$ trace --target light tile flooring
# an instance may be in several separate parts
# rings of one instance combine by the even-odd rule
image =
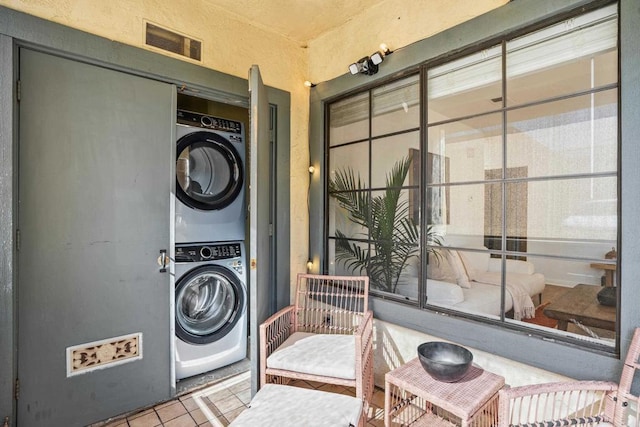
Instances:
[[[90,427],[197,427],[201,426],[212,427],[222,427],[227,426],[246,408],[251,398],[250,387],[250,378],[247,372],[233,377],[221,380],[216,383],[183,395],[171,401],[131,414],[107,421],[94,424]],[[384,425],[384,390],[376,389],[373,396],[372,407],[369,409],[367,427],[379,427]],[[294,381],[291,385],[345,394],[353,395],[352,389],[343,387],[303,381]]]

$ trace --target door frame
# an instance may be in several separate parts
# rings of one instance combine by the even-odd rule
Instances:
[[[16,271],[15,265],[17,188],[15,176],[18,144],[16,86],[18,47],[25,47],[175,85],[185,93],[216,101],[249,108],[248,80],[136,47],[130,46],[0,6],[0,105],[0,207],[0,311],[0,378],[16,378],[17,364],[15,299]],[[277,137],[276,182],[279,189],[274,200],[279,215],[275,219],[274,230],[276,234],[274,241],[283,243],[276,247],[276,293],[279,297],[274,306],[279,308],[289,304],[290,224],[289,220],[290,120],[290,92],[267,86],[268,103],[276,106],[278,111],[275,133]],[[11,426],[15,421],[14,385],[12,380],[0,384],[0,420],[9,417]]]

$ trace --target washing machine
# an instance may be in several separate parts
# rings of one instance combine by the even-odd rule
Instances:
[[[176,245],[175,258],[175,272],[176,276],[175,293],[175,367],[176,379],[182,379],[220,368],[246,358],[247,346],[247,301],[244,242],[220,242],[213,243],[184,244]]]
[[[176,135],[177,139],[176,164],[175,239],[176,243],[235,241],[244,240],[246,212],[244,178],[246,149],[244,124],[238,121],[225,119],[178,109],[177,116]]]

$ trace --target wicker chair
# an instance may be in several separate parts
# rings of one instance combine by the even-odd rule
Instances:
[[[288,384],[291,379],[300,379],[344,386],[355,387],[355,396],[362,399],[367,407],[373,392],[373,314],[368,308],[369,277],[360,277],[298,274],[295,303],[279,311],[264,322],[260,327],[260,374],[261,386],[268,383]]]
[[[548,383],[507,388],[500,391],[499,404],[499,418],[498,427],[528,427],[539,426],[548,427],[570,425],[595,427],[608,426],[620,427],[633,425],[639,427],[638,412],[639,397],[631,394],[631,387],[636,370],[640,368],[640,328],[636,328],[624,365],[619,384],[605,381],[576,381]],[[635,402],[634,417],[629,417],[629,402]]]

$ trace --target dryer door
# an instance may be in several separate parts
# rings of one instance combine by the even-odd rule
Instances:
[[[243,175],[242,162],[237,151],[227,139],[215,133],[204,131],[198,131],[184,136],[177,141],[177,151],[176,176],[177,180],[176,193],[179,200],[190,207],[202,210],[216,210],[224,208],[233,202],[241,192],[243,183]]]
[[[224,337],[238,322],[246,307],[246,292],[244,286],[232,271],[224,267],[216,265],[205,265],[192,270],[181,277],[176,285],[176,294],[175,299],[176,309],[175,330],[178,337],[185,342],[195,344],[206,344],[214,342]]]

